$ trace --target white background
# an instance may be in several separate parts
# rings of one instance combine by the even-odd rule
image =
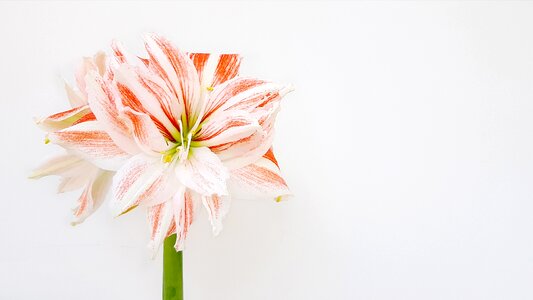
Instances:
[[[106,206],[85,223],[74,228],[69,225],[77,194],[55,195],[57,177],[34,181],[26,179],[31,169],[60,149],[43,143],[44,135],[33,124],[32,118],[68,108],[61,79],[71,80],[76,60],[107,47],[114,37],[131,49],[140,52],[142,33],[159,32],[187,51],[240,52],[246,57],[241,73],[295,84],[297,90],[286,97],[278,122],[275,146],[284,174],[295,195],[289,202],[234,201],[221,235],[213,239],[206,215],[202,212],[192,228],[184,256],[186,299],[396,299],[533,299],[533,3],[491,2],[361,2],[161,3],[120,2],[110,3],[14,3],[0,2],[0,134],[1,140],[0,299],[160,299],[162,255],[151,261],[147,247],[148,229],[143,210],[113,220]]]

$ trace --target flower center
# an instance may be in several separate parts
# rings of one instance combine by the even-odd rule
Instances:
[[[175,161],[181,162],[188,159],[189,154],[192,140],[193,132],[189,132],[184,130],[183,123],[179,119],[178,123],[180,127],[180,141],[173,143],[166,151],[161,152],[162,156],[161,160],[165,163],[171,163]]]

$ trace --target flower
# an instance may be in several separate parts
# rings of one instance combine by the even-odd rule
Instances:
[[[94,122],[82,122],[49,134],[49,140],[102,168],[117,171],[113,178],[111,207],[115,215],[122,215],[139,206],[147,206],[151,230],[151,246],[156,251],[164,239],[173,233],[177,233],[176,250],[182,249],[197,206],[200,202],[207,209],[214,233],[218,234],[222,228],[221,221],[227,212],[231,198],[245,195],[264,195],[277,200],[290,193],[286,183],[282,177],[271,147],[274,130],[273,126],[282,97],[293,89],[289,86],[258,79],[238,76],[241,57],[235,54],[223,54],[185,53],[174,47],[167,39],[151,34],[145,38],[147,58],[139,58],[126,54],[117,44],[113,47],[117,62],[107,76],[93,68],[85,76],[85,88],[90,109],[96,118]]]
[[[99,168],[78,154],[66,153],[49,159],[31,173],[30,177],[35,179],[53,175],[61,176],[62,180],[58,188],[59,193],[76,190],[82,187],[83,191],[78,199],[77,206],[74,210],[74,216],[73,225],[81,223],[97,209],[103,202],[107,191],[110,186],[114,172]],[[95,115],[90,111],[85,83],[85,76],[90,71],[96,71],[102,76],[108,76],[107,67],[107,57],[102,51],[91,57],[84,57],[76,73],[77,91],[65,82],[65,87],[68,99],[72,108],[66,111],[57,113],[36,121],[37,125],[43,130],[52,134],[85,122],[95,123]],[[48,136],[44,143],[50,143]]]

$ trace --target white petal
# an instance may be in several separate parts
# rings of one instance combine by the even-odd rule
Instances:
[[[221,195],[227,195],[226,180],[230,175],[218,157],[206,147],[196,147],[190,149],[189,157],[186,161],[179,163],[176,169],[177,178],[186,186],[192,189],[202,195],[209,196],[214,194]]]
[[[209,219],[212,225],[213,233],[215,236],[219,234],[223,227],[222,225],[222,221],[226,215],[229,210],[231,198],[228,196],[220,196],[215,195],[211,196],[202,196],[202,202],[208,213]]]
[[[284,197],[292,195],[276,164],[271,160],[265,157],[263,157],[255,163],[231,172],[231,177],[228,181],[228,186],[230,193],[233,197],[242,199],[257,198],[261,199],[264,198],[280,200]]]
[[[41,119],[36,120],[37,125],[43,130],[48,132],[60,130],[71,126],[77,122],[84,117],[91,113],[90,109],[88,105],[84,105],[65,111],[57,113]]]
[[[115,215],[120,215],[140,205],[155,205],[163,202],[167,200],[175,193],[179,186],[179,183],[174,176],[171,164],[164,164],[157,158],[151,157],[144,154],[139,154],[129,159],[126,163],[116,174],[113,181],[113,192],[112,209]]]
[[[100,207],[104,200],[111,184],[114,172],[104,171],[102,170],[97,173],[94,176],[83,192],[78,201],[78,204],[74,212],[75,218],[71,225],[76,225],[82,223],[85,219],[91,215]]]

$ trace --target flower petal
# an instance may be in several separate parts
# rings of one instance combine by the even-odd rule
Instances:
[[[222,225],[222,221],[225,216],[229,210],[231,197],[227,196],[222,196],[215,195],[211,196],[202,196],[202,202],[208,213],[209,219],[211,223],[213,229],[213,233],[215,236],[219,234],[223,227]]]
[[[161,37],[154,35],[146,37],[145,44],[149,57],[149,66],[157,75],[165,80],[168,86],[174,94],[179,104],[184,109],[180,110],[185,113],[186,118],[191,126],[196,122],[194,115],[198,114],[201,108],[199,103],[200,97],[200,84],[198,74],[192,61],[187,55],[176,48],[167,40]]]
[[[145,153],[152,155],[157,155],[168,148],[167,144],[164,137],[148,115],[134,111],[127,106],[123,111],[124,114],[128,119],[130,121],[133,135],[139,147],[144,150]]]
[[[32,172],[29,178],[34,179],[38,179],[47,176],[53,175],[66,176],[70,176],[87,163],[80,157],[76,155],[70,154],[62,154],[64,155],[59,155],[47,160]]]
[[[169,200],[179,187],[179,185],[172,171],[171,164],[164,164],[157,158],[151,157],[144,154],[138,154],[128,160],[125,164],[116,174],[113,181],[113,192],[112,209],[115,215],[119,215],[123,214],[139,205],[155,205],[163,202]]]
[[[209,98],[203,118],[207,119],[213,114],[218,111],[235,110],[242,110],[252,112],[258,108],[271,104],[279,102],[283,96],[292,90],[291,86],[278,84],[252,78],[247,78],[237,77],[215,87]]]
[[[92,113],[88,105],[84,105],[72,109],[54,114],[36,121],[37,125],[42,129],[49,132],[63,129],[68,127],[72,125],[77,121],[86,115]]]
[[[112,85],[107,81],[105,81],[97,72],[91,72],[86,76],[87,90],[89,97],[89,104],[92,111],[101,125],[118,146],[125,151],[131,154],[135,154],[140,151],[131,135],[128,125],[123,118],[122,119],[118,109],[118,100],[112,89]]]
[[[81,223],[99,208],[103,202],[111,184],[114,172],[105,171],[101,170],[94,176],[84,190],[78,201],[78,205],[74,211],[74,216],[75,218],[71,225],[76,225]]]
[[[264,197],[280,201],[283,197],[291,195],[291,193],[284,179],[282,178],[281,173],[275,161],[271,159],[274,153],[269,153],[253,164],[247,166],[236,170],[232,170],[230,180],[228,181],[228,185],[231,195],[236,198],[264,198]]]
[[[223,112],[215,115],[211,118],[203,123],[201,128],[193,140],[200,145],[208,147],[235,142],[250,136],[256,132],[262,130],[262,129],[257,120],[248,113],[243,111],[232,111],[228,112]]]
[[[150,225],[150,239],[149,248],[151,248],[154,257],[166,237],[170,236],[172,234],[176,232],[176,226],[174,218],[175,213],[174,210],[174,206],[172,201],[165,201],[165,202],[148,208],[148,217]]]
[[[227,195],[226,180],[229,176],[229,173],[218,157],[208,147],[192,147],[190,151],[188,159],[178,164],[176,168],[176,176],[183,184],[202,195],[209,196],[214,194],[221,195]]]
[[[274,135],[274,121],[279,110],[279,104],[270,104],[257,110],[253,114],[263,129],[262,131],[258,131],[251,136],[234,142],[211,147],[211,150],[217,154],[227,168],[231,170],[241,168],[254,162],[261,158],[268,150],[271,146]]]
[[[71,107],[77,107],[82,106],[88,104],[86,96],[81,94],[81,92],[72,88],[66,81],[64,85],[68,100],[71,105]]]
[[[106,70],[106,62],[107,58],[105,52],[100,51],[92,57],[84,57],[80,65],[77,70],[75,75],[77,84],[80,91],[82,95],[87,96],[86,85],[85,77],[89,72],[94,71],[98,72],[102,77]]]
[[[98,121],[88,121],[80,123],[59,131],[50,133],[48,137],[51,141],[76,154],[88,160],[99,167],[108,170],[117,170],[129,155],[116,145],[107,133],[99,125]]]
[[[177,101],[174,94],[169,90],[162,79],[148,72],[142,68],[136,67],[135,68],[128,65],[122,65],[115,73],[118,89],[121,95],[123,105],[139,112],[145,113],[151,116],[162,132],[169,138],[179,136],[178,128],[178,122],[181,118],[182,110]]]
[[[175,246],[176,251],[182,251],[184,248],[185,241],[191,225],[194,219],[194,202],[193,195],[192,191],[187,189],[183,192],[177,193],[172,200],[174,208],[173,208],[175,213],[174,217],[174,221],[176,225],[176,232],[177,236]]]
[[[237,54],[219,54],[221,55],[205,53],[190,53],[189,55],[198,73],[202,89],[203,88],[212,88],[229,80],[237,76],[238,75],[242,57]]]

